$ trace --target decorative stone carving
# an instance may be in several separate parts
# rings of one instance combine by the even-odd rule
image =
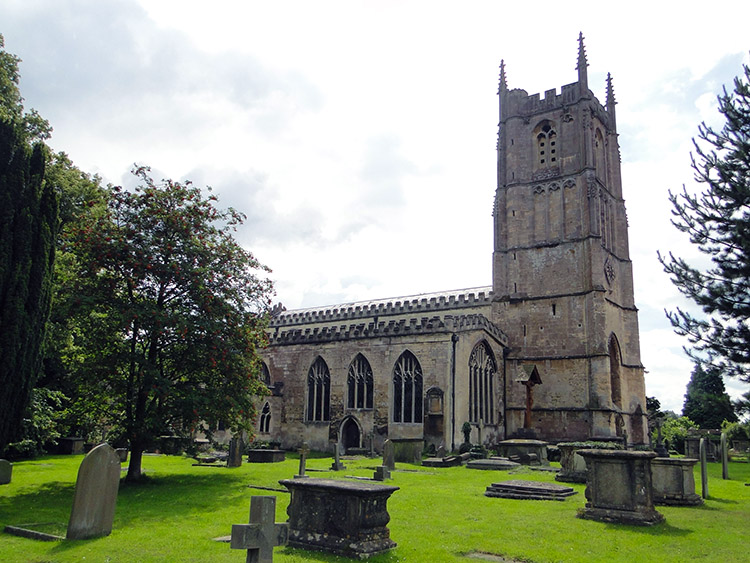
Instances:
[[[554,182],[549,185],[549,190],[550,192],[554,191],[558,191],[560,189],[560,185],[556,182]]]
[[[564,188],[569,189],[573,188],[577,185],[576,184],[575,180],[568,178],[563,182],[563,186]]]
[[[533,192],[536,194],[541,194],[545,193],[545,189],[544,185],[539,184],[534,187]]]

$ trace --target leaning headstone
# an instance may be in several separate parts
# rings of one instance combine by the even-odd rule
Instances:
[[[708,498],[708,484],[707,463],[706,442],[706,438],[700,438],[699,447],[699,454],[701,473],[701,495],[703,499]]]
[[[383,465],[390,470],[395,470],[395,457],[394,444],[390,439],[386,439],[384,444],[383,453]]]
[[[12,469],[12,463],[4,459],[0,459],[0,485],[7,484],[11,483]]]
[[[727,480],[729,479],[728,460],[728,449],[726,433],[722,432],[721,435],[721,449],[722,471],[722,479]]]
[[[121,464],[118,455],[112,447],[105,443],[94,447],[84,458],[79,468],[75,489],[73,504],[67,530],[67,539],[84,539],[105,536],[111,534],[119,485]]]
[[[227,459],[227,467],[240,467],[242,464],[242,458],[243,442],[240,436],[233,436],[230,442],[229,449],[229,455]]]
[[[442,445],[438,447],[435,457],[438,458],[444,458],[446,454],[445,449],[446,448]]]
[[[298,474],[293,477],[297,478],[305,478],[309,477],[305,474],[306,468],[306,462],[310,449],[307,442],[303,442],[302,447],[298,451],[300,456],[299,465],[299,470]]]
[[[275,512],[276,496],[253,496],[251,499],[249,524],[233,524],[230,543],[230,549],[247,549],[247,555],[246,562],[251,563],[271,563],[273,559],[273,547],[286,545],[289,533],[289,527],[287,523],[275,523]]]

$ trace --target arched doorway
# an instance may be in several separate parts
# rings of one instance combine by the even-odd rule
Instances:
[[[347,417],[342,423],[340,432],[341,442],[345,451],[351,448],[361,448],[361,431],[358,423],[354,417]]]

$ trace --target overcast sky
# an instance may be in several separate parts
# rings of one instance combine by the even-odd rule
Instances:
[[[275,2],[90,0],[4,0],[0,5],[0,28],[8,51],[21,57],[21,88],[28,108],[36,108],[53,126],[52,148],[67,152],[78,167],[116,184],[133,184],[129,172],[134,163],[152,165],[156,176],[191,180],[198,186],[212,185],[222,207],[233,206],[249,216],[239,239],[272,269],[278,298],[288,309],[478,286],[491,285],[492,207],[496,184],[497,90],[499,60],[505,59],[509,87],[540,93],[576,81],[577,36],[583,31],[589,64],[589,85],[602,102],[607,71],[613,74],[622,160],[623,189],[627,207],[647,393],[679,414],[692,367],[662,310],[685,305],[656,260],[657,249],[695,258],[697,254],[671,225],[667,191],[691,185],[690,144],[700,121],[721,126],[715,97],[748,62],[750,2],[726,1],[716,11],[692,2],[633,2],[625,3],[578,2],[300,1]],[[727,380],[729,393],[738,397],[748,386]]]

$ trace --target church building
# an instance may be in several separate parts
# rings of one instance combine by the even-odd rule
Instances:
[[[486,446],[511,437],[532,437],[553,442],[617,437],[633,445],[647,441],[644,371],[640,360],[639,333],[621,178],[614,94],[611,77],[607,77],[605,106],[589,91],[584,40],[579,36],[576,82],[535,95],[508,86],[504,63],[500,66],[497,183],[493,210],[494,236],[492,286],[285,311],[280,306],[269,323],[269,346],[261,352],[263,377],[271,392],[260,401],[256,439],[280,442],[282,448],[296,448],[305,440],[314,450],[331,451],[337,440],[346,448],[380,451],[385,438],[417,453],[430,444],[453,452],[463,441],[462,427],[468,422],[472,428],[472,443],[480,439]]]

